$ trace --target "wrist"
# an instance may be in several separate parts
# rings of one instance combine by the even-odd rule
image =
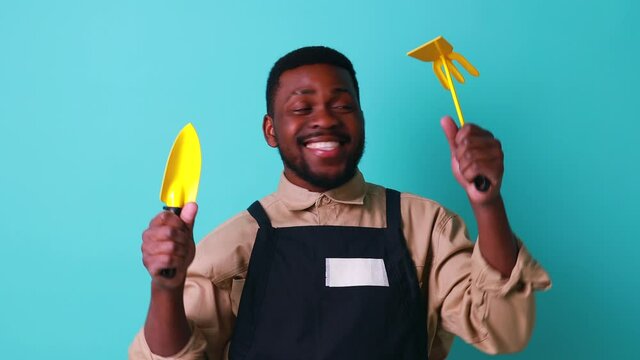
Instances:
[[[499,191],[497,194],[489,198],[479,201],[470,197],[469,196],[469,201],[473,210],[475,214],[482,213],[489,213],[504,212],[504,205],[503,200]]]
[[[144,334],[148,345],[152,353],[166,357],[171,356],[177,353],[187,345],[192,334],[191,327],[187,318],[184,306],[182,292],[184,287],[168,289],[164,287],[156,286],[152,285],[152,294],[148,313],[144,328]]]
[[[183,296],[184,290],[184,284],[179,285],[176,287],[169,287],[157,284],[156,282],[152,281],[151,290],[151,296],[152,300],[159,300],[163,302],[182,303]]]
[[[510,227],[506,211],[505,205],[499,193],[494,199],[481,203],[471,204],[478,227],[479,233],[491,234],[503,238],[507,238],[514,239],[513,234]]]
[[[478,225],[478,229],[480,250],[487,263],[500,272],[503,277],[509,277],[514,266],[517,260],[518,249],[514,234],[511,230],[502,198],[498,195],[494,200],[477,204],[472,204],[473,211]]]

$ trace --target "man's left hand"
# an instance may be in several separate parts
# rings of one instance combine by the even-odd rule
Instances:
[[[472,204],[481,206],[489,204],[500,197],[500,189],[504,170],[503,155],[500,142],[494,137],[492,133],[476,125],[468,123],[459,129],[450,116],[446,116],[441,119],[441,124],[450,146],[452,171],[456,179],[465,190]],[[483,176],[490,181],[490,186],[486,192],[482,192],[475,188],[474,179],[479,176]]]

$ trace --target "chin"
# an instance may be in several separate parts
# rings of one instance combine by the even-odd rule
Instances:
[[[363,146],[357,156],[352,157],[339,164],[330,164],[319,162],[309,162],[300,157],[287,156],[278,148],[279,153],[286,169],[287,169],[296,175],[296,177],[315,187],[323,189],[332,189],[341,186],[353,178],[357,171],[357,166],[362,155]]]
[[[346,169],[348,170],[337,171],[315,172],[311,172],[307,174],[306,180],[312,184],[319,187],[329,189],[335,188],[340,186],[347,182],[355,175],[356,169]]]

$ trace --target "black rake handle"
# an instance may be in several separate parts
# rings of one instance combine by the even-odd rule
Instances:
[[[491,182],[485,177],[481,175],[480,175],[476,177],[475,177],[473,181],[475,186],[478,191],[483,192],[487,192],[491,185]]]

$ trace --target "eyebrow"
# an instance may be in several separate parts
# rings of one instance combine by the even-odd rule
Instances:
[[[315,94],[317,90],[306,88],[300,88],[302,89],[297,89],[291,92],[288,97],[289,98],[295,95],[306,95]],[[350,93],[347,88],[338,87],[331,90],[332,94],[341,93],[345,93],[350,94]]]

